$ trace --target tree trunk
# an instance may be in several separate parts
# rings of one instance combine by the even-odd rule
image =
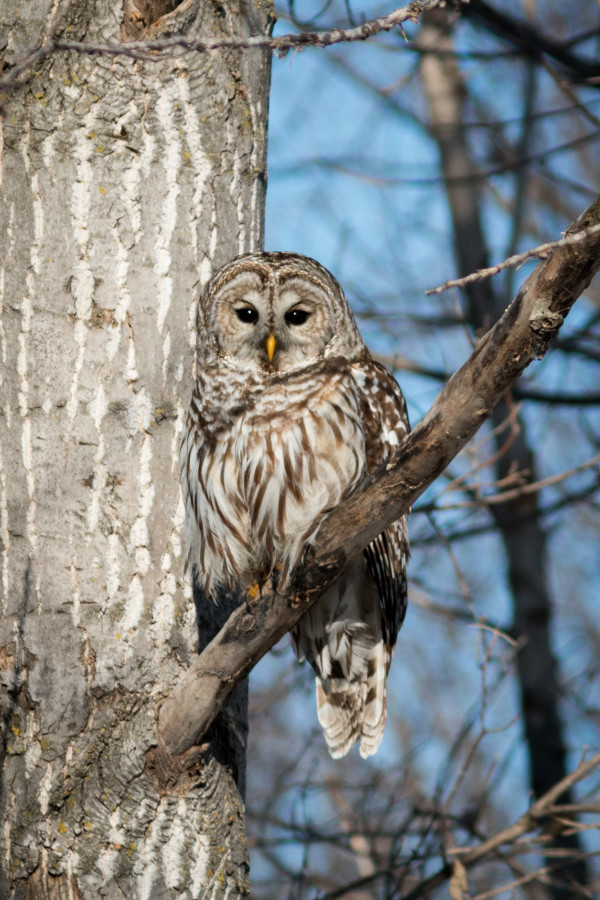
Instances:
[[[513,635],[526,641],[516,658],[524,728],[530,767],[530,781],[535,796],[539,798],[567,774],[566,755],[558,706],[558,679],[556,662],[552,652],[550,630],[552,603],[547,584],[547,559],[546,536],[538,515],[537,494],[533,493],[491,508],[502,538],[507,558],[509,583],[513,599],[514,616]],[[422,56],[421,76],[428,107],[431,131],[438,144],[452,221],[456,257],[459,277],[489,265],[487,247],[481,220],[478,170],[471,157],[463,125],[464,90],[460,73],[454,58],[449,16],[444,11],[427,16],[420,33],[420,48],[434,47],[436,53]],[[572,884],[587,885],[588,875],[577,834],[556,834],[550,842],[547,862],[553,883],[549,890],[553,900],[562,900],[573,896]],[[479,334],[502,314],[511,298],[495,293],[491,279],[471,284],[466,289],[466,318]],[[524,422],[520,418],[518,435],[497,463],[497,479],[502,479],[512,471],[527,473],[527,482],[537,481],[535,459],[528,445]],[[496,429],[496,452],[500,449],[506,438],[498,433],[510,413],[504,401],[493,411],[492,422]],[[560,802],[573,802],[568,791]]]
[[[155,707],[195,656],[198,637],[191,589],[183,581],[182,509],[176,454],[193,378],[194,310],[200,285],[230,256],[262,247],[269,53],[232,51],[168,56],[154,63],[101,55],[55,53],[4,101],[0,138],[0,288],[2,368],[0,518],[3,621],[0,648],[2,694],[0,898],[115,899],[246,897],[249,876],[241,797],[247,724],[244,693],[201,748],[194,748],[180,767],[166,766],[155,737]],[[9,0],[2,45],[5,68],[52,35],[109,42],[178,33],[188,36],[265,33],[271,21],[269,0],[246,5],[214,0],[117,5],[100,2],[35,0],[25,5]],[[202,609],[201,644],[218,625],[210,609]]]

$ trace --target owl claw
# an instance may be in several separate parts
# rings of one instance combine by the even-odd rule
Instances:
[[[253,611],[253,606],[262,594],[262,588],[268,581],[271,576],[270,572],[265,570],[259,575],[258,579],[254,581],[246,588],[245,597],[246,605],[249,611]]]
[[[261,594],[261,584],[257,581],[253,581],[246,589],[244,597],[245,606],[248,613],[254,615],[254,611]]]

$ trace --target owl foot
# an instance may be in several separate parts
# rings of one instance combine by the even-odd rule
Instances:
[[[245,595],[245,604],[248,612],[253,614],[258,602],[260,599],[262,591],[262,585],[266,581],[266,577],[261,577],[261,579],[253,582],[246,588]]]
[[[260,593],[260,585],[258,581],[255,581],[248,586],[246,590],[247,595],[253,600],[257,598]]]

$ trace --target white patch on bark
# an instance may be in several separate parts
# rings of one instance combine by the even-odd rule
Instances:
[[[11,825],[16,804],[16,794],[14,790],[7,785],[7,790],[9,790],[9,801],[7,805],[6,816],[6,820],[4,828],[6,853],[6,866],[5,871],[9,872],[13,860],[11,830]]]
[[[143,130],[144,140],[144,148],[140,157],[143,178],[148,178],[151,174],[151,165],[154,158],[154,151],[156,143],[154,136],[150,134],[145,126]],[[138,207],[141,212],[141,208],[139,205]]]
[[[121,627],[124,632],[135,629],[142,615],[144,606],[144,594],[140,577],[137,573],[132,578],[129,588],[128,593],[127,603],[125,607],[124,616],[121,623]]]
[[[177,220],[177,198],[180,192],[178,177],[181,160],[181,146],[172,112],[174,91],[171,83],[167,83],[160,95],[156,107],[157,118],[163,129],[165,146],[161,156],[164,168],[164,176],[166,187],[166,196],[163,202],[162,213],[155,246],[155,261],[154,270],[158,277],[158,286],[157,327],[161,334],[170,307],[172,294],[171,261],[170,245]]]
[[[129,344],[127,364],[127,381],[131,384],[136,382],[139,378],[136,363],[136,359],[135,346],[132,333],[130,328],[129,340]]]
[[[94,282],[88,255],[89,247],[89,216],[91,201],[92,166],[90,161],[93,151],[93,145],[89,135],[93,131],[94,117],[91,108],[86,117],[84,127],[78,130],[75,137],[75,149],[74,156],[77,161],[77,170],[71,196],[71,218],[74,239],[79,249],[79,261],[75,266],[71,286],[75,302],[75,321],[73,335],[78,349],[75,363],[68,407],[68,421],[65,433],[65,450],[68,455],[68,445],[78,406],[79,380],[85,356],[89,323],[91,317]]]
[[[79,855],[73,848],[69,848],[68,855],[66,862],[67,882],[68,900],[79,900],[75,896],[73,888],[75,874],[79,871]]]
[[[256,178],[252,180],[250,207],[250,236],[249,251],[255,251],[262,236],[262,219],[260,198],[263,194],[263,186],[260,178]],[[259,94],[256,105],[252,103],[248,105],[251,117],[253,134],[255,138],[252,145],[251,164],[254,172],[258,172],[260,165],[259,152],[260,142],[259,137],[263,131],[261,123],[263,118],[262,101]]]
[[[109,824],[110,828],[109,835],[109,840],[115,844],[123,844],[126,839],[126,833],[121,826],[120,820],[121,816],[120,809],[116,808],[109,818]]]
[[[215,201],[213,199],[213,207],[211,217],[211,229],[209,249],[209,255],[212,262],[216,252],[218,235],[217,222],[217,214]],[[212,265],[211,267],[211,273],[212,271]]]
[[[196,263],[199,257],[199,247],[204,245],[204,234],[200,236],[198,232],[203,206],[203,201],[206,185],[211,175],[212,168],[203,148],[200,138],[202,128],[194,107],[190,100],[188,78],[187,74],[182,73],[177,80],[180,98],[186,121],[186,136],[189,149],[190,159],[196,175],[194,192],[192,202],[194,213],[190,221],[190,227],[192,238],[192,246]]]
[[[116,870],[116,865],[120,851],[113,847],[109,847],[101,852],[98,862],[98,867],[101,873],[103,887],[115,882],[112,881]]]
[[[112,361],[116,354],[121,340],[123,324],[126,320],[130,305],[131,297],[127,284],[129,269],[129,250],[122,238],[123,224],[117,219],[114,231],[115,240],[117,244],[117,263],[116,267],[117,301],[114,313],[114,323],[109,335],[106,350],[108,360]],[[139,193],[141,170],[143,164],[142,159],[132,154],[132,159],[123,179],[125,188],[124,203],[128,213],[130,226],[133,233],[134,245],[138,243],[141,237],[141,205]],[[137,371],[134,379],[130,378],[130,369],[135,370],[135,352],[130,333],[130,344],[129,353],[133,355],[133,363],[128,368],[128,377],[129,381],[137,379]],[[147,144],[144,149],[144,155],[148,149]],[[121,117],[121,121],[127,118],[128,115]],[[138,109],[133,104],[132,109]]]
[[[176,814],[173,818],[169,840],[163,847],[161,853],[163,864],[165,882],[168,887],[180,890],[185,889],[186,885],[184,878],[183,863],[186,856],[186,830],[182,822],[186,823],[187,804],[182,796],[178,802]]]
[[[46,772],[40,784],[38,799],[42,815],[44,818],[47,816],[49,807],[49,798],[52,781],[52,763],[47,763]]]
[[[2,537],[3,548],[2,555],[2,581],[3,585],[2,608],[2,615],[6,616],[8,608],[9,573],[10,535],[8,525],[7,483],[2,454],[2,448],[0,443],[0,533]]]
[[[31,422],[29,412],[28,347],[31,324],[32,306],[36,291],[35,276],[40,271],[40,249],[43,237],[43,213],[37,171],[32,171],[28,154],[29,150],[30,136],[28,131],[27,140],[23,146],[23,154],[26,172],[31,174],[31,191],[33,202],[34,237],[30,249],[30,266],[26,275],[26,290],[21,303],[21,315],[17,369],[19,377],[19,408],[22,424],[21,446],[23,463],[26,474],[26,480],[29,503],[27,514],[27,535],[30,547],[30,558],[35,557],[37,545],[35,485]],[[40,605],[39,575],[36,575],[36,591]]]
[[[58,133],[59,129],[58,127],[57,129],[47,136],[42,142],[42,158],[44,161],[44,167],[48,173],[50,172],[52,167],[52,160],[54,156],[54,136]]]
[[[98,524],[100,501],[101,495],[106,483],[106,468],[104,464],[105,441],[102,429],[102,421],[108,410],[108,404],[103,385],[100,381],[96,397],[88,406],[88,411],[98,432],[98,445],[95,457],[95,465],[92,478],[92,494],[88,510],[88,528],[86,538],[86,544],[91,543]]]
[[[200,279],[200,284],[202,288],[206,285],[210,278],[212,273],[211,257],[205,256],[202,261],[199,271]],[[195,314],[192,317],[192,328],[195,328]],[[196,306],[195,301],[192,306],[192,312],[195,313]]]
[[[157,852],[162,842],[161,825],[166,819],[164,807],[169,802],[167,798],[162,798],[157,808],[155,817],[145,834],[140,853],[140,863],[142,867],[140,883],[140,893],[139,900],[151,900],[156,875],[157,863]]]
[[[127,830],[121,826],[121,810],[117,807],[112,813],[109,818],[109,825],[108,838],[109,846],[101,853],[99,861],[99,866],[103,879],[103,885],[108,885],[112,882],[116,869],[116,864],[118,861],[122,846],[127,842]]]
[[[137,481],[139,486],[138,497],[138,515],[131,529],[131,543],[134,550],[137,569],[142,574],[146,574],[150,565],[150,555],[148,549],[148,517],[151,511],[155,494],[155,490],[151,476],[150,463],[152,456],[151,437],[147,434],[143,442],[138,465]]]
[[[6,475],[0,445],[0,533],[2,537],[2,581],[3,587],[2,610],[6,616],[8,600],[10,563],[10,540]],[[4,378],[2,374],[6,371],[7,355],[6,333],[4,327],[3,318],[5,295],[5,277],[6,265],[0,271],[0,340],[2,365],[0,369],[0,393],[3,393]],[[12,258],[15,242],[14,232],[15,206],[14,200],[10,206],[7,233],[7,252],[6,256],[7,264]],[[6,425],[6,429],[10,430],[12,423],[12,414],[11,405],[7,398],[4,408]],[[2,148],[2,128],[0,119],[0,186],[1,184]]]
[[[28,734],[28,738],[30,737],[29,743],[24,756],[26,777],[29,778],[35,768],[41,754],[41,746],[39,740],[31,735],[31,738]]]
[[[208,881],[208,876],[207,871],[209,859],[209,855],[205,840],[203,835],[198,835],[191,853],[192,865],[190,869],[191,883],[191,893],[192,897],[197,897],[201,896],[201,891]]]
[[[115,529],[108,537],[107,570],[107,589],[108,599],[112,601],[116,600],[118,596],[120,585],[120,575],[121,571],[119,557],[119,538]]]
[[[78,627],[80,619],[80,604],[81,596],[79,579],[77,575],[77,564],[78,548],[75,544],[70,569],[71,578],[73,583],[73,591],[71,609],[72,618],[74,627]],[[72,540],[70,544],[72,547]]]
[[[2,538],[2,583],[3,587],[2,606],[2,614],[6,615],[8,607],[8,601],[11,545],[9,527],[7,483],[2,453],[2,449],[0,444],[0,534]],[[4,379],[3,374],[6,370],[7,356],[6,336],[3,319],[5,296],[5,283],[6,265],[0,269],[0,353],[2,365],[0,369],[0,393],[3,393]],[[7,250],[6,259],[8,264],[12,257],[15,243],[14,232],[15,206],[14,200],[10,206],[7,233]],[[7,430],[11,429],[12,417],[11,405],[7,399],[4,409]],[[0,188],[2,180],[2,124],[0,118]]]

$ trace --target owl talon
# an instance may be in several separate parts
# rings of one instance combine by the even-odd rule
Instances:
[[[246,589],[244,596],[244,602],[248,613],[254,615],[254,611],[261,594],[261,585],[256,581],[250,584]]]

